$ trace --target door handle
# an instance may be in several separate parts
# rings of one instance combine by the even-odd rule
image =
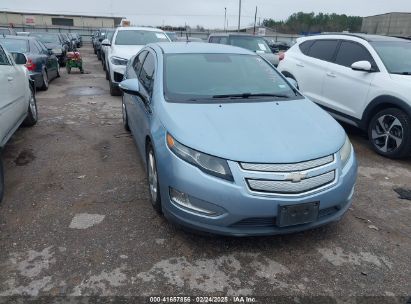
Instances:
[[[300,67],[304,67],[304,65],[302,63],[298,62],[295,64]]]
[[[336,76],[337,75],[331,72],[328,72],[326,75],[332,78],[335,78]]]
[[[8,76],[7,79],[9,82],[14,80],[14,78],[10,76]]]

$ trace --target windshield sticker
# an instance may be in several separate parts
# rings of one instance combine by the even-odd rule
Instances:
[[[260,43],[258,45],[261,50],[266,51],[267,49],[265,45]]]

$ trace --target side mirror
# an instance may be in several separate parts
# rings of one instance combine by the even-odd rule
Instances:
[[[288,77],[286,77],[287,81],[296,88],[299,89],[297,81],[295,79]]]
[[[104,39],[101,44],[104,46],[111,46],[111,44],[109,40],[108,39]]]
[[[356,71],[371,72],[373,71],[372,66],[370,62],[368,61],[357,61],[359,62],[355,62],[351,65],[351,69]]]
[[[101,37],[98,39],[100,43],[101,42],[104,40],[104,37]]]
[[[50,50],[48,47],[47,51],[48,55],[53,55],[54,54],[51,48]]]
[[[16,52],[12,52],[11,54],[16,64],[21,65],[23,65],[27,63],[27,59],[25,55],[22,53]]]
[[[137,96],[141,96],[140,95],[139,83],[137,79],[125,79],[127,80],[123,80],[119,85],[120,91],[121,89],[124,93]]]

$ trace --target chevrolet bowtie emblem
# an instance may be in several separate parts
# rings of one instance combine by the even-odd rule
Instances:
[[[290,181],[292,181],[294,183],[301,182],[301,180],[305,179],[307,175],[307,173],[303,172],[294,172],[287,175],[286,174],[285,180]]]

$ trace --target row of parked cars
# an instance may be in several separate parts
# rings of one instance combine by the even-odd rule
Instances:
[[[0,152],[11,137],[20,125],[29,126],[35,125],[38,119],[36,99],[36,89],[47,90],[51,80],[60,76],[59,67],[65,64],[67,52],[81,45],[81,41],[78,35],[47,32],[16,33],[13,29],[5,28],[0,28]],[[0,156],[0,202],[4,193],[4,171]]]

